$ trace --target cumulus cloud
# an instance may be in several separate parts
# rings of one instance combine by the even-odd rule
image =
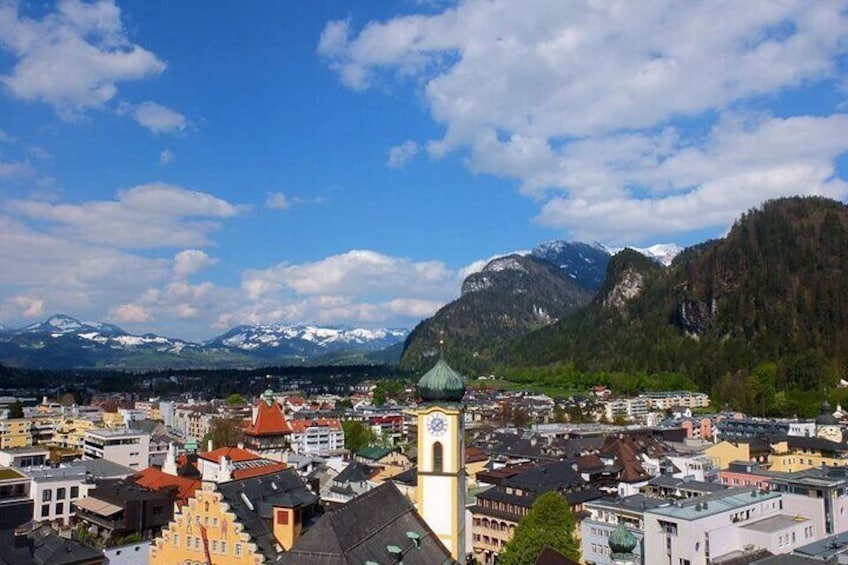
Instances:
[[[285,210],[290,209],[291,203],[284,193],[278,192],[269,193],[265,203],[265,207],[272,210]]]
[[[180,113],[168,107],[149,101],[136,105],[125,103],[121,104],[118,109],[119,114],[128,115],[140,125],[157,134],[179,133],[185,131],[189,125],[188,120]]]
[[[418,154],[419,150],[418,144],[414,141],[408,140],[403,143],[390,149],[388,159],[386,165],[391,168],[402,168]]]
[[[208,254],[201,250],[195,249],[189,249],[178,252],[174,257],[174,274],[179,279],[183,279],[204,269],[212,265],[216,264],[218,260],[209,256]]]
[[[33,200],[12,200],[6,203],[6,210],[33,220],[48,222],[56,233],[71,238],[125,248],[185,247],[210,244],[209,234],[220,226],[217,220],[233,217],[241,210],[238,206],[209,194],[163,183],[151,183],[119,191],[116,200],[87,202],[80,204],[56,204]]]
[[[252,303],[235,312],[236,316],[247,323],[265,323],[283,320],[290,321],[312,320],[328,323],[350,322],[361,323],[382,323],[401,320],[409,323],[431,314],[458,294],[459,286],[456,273],[440,261],[413,261],[407,258],[390,256],[371,250],[353,250],[317,261],[298,264],[283,263],[267,269],[246,271],[243,275],[241,286],[244,296]],[[232,316],[223,318],[232,321]]]
[[[63,119],[73,120],[89,109],[100,109],[115,97],[120,82],[134,81],[159,74],[167,67],[155,54],[131,41],[122,23],[120,10],[112,0],[100,0],[91,4],[75,0],[61,0],[54,10],[39,19],[20,14],[18,2],[4,2],[0,7],[0,46],[11,53],[15,59],[14,68],[0,79],[9,92],[19,99],[44,102],[52,106]]]
[[[731,153],[718,154],[715,146],[728,142],[720,135],[734,130],[729,120],[757,121],[755,114],[745,115],[746,102],[762,95],[775,96],[788,89],[801,89],[838,76],[840,59],[847,53],[848,14],[841,3],[776,2],[732,4],[716,3],[681,4],[668,0],[617,3],[495,0],[488,2],[461,1],[430,14],[401,16],[354,29],[350,20],[328,22],[316,48],[345,85],[360,92],[389,81],[409,81],[419,87],[432,118],[444,127],[444,134],[423,144],[434,158],[456,150],[466,151],[471,170],[516,179],[522,191],[542,203],[541,222],[578,235],[644,239],[668,229],[663,215],[652,222],[621,223],[621,219],[636,210],[649,214],[672,208],[689,195],[709,196],[712,187],[737,176],[757,179],[769,185],[745,184],[746,202],[757,203],[770,196],[824,191],[839,194],[839,183],[829,184],[827,171],[847,145],[837,141],[807,143],[810,131],[825,128],[805,118],[795,122],[773,119],[771,133],[781,137],[764,145],[781,144],[778,152],[761,151],[757,162],[735,163],[733,173],[721,169]],[[702,198],[698,224],[711,218],[719,224],[729,221],[726,203]],[[737,134],[741,142],[766,140],[767,123],[748,126],[762,133],[756,140]],[[796,187],[784,182],[786,167],[807,169],[808,173],[792,175]],[[839,128],[840,116],[824,116],[833,122],[827,133]],[[394,151],[400,164],[405,154],[400,146]],[[593,211],[590,221],[581,221],[580,213]],[[692,121],[707,124],[708,135]],[[691,229],[682,224],[674,233]]]

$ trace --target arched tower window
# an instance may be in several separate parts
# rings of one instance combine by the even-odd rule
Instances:
[[[435,442],[432,448],[433,470],[435,472],[443,472],[443,445],[439,442]]]

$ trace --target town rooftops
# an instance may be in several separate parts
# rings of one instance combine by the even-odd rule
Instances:
[[[593,508],[606,509],[616,511],[635,513],[641,513],[668,503],[666,500],[653,497],[649,497],[639,494],[627,497],[619,498],[605,497],[593,500],[587,504]]]
[[[797,556],[815,560],[815,563],[831,562],[836,557],[848,554],[848,532],[843,532],[803,546],[796,548],[794,552]]]
[[[650,514],[685,520],[695,520],[704,517],[741,508],[768,500],[780,498],[781,494],[777,492],[762,492],[754,488],[733,489],[717,493],[695,497],[658,506],[648,511]]]
[[[285,469],[276,472],[256,477],[219,484],[218,489],[247,532],[269,562],[278,562],[279,553],[276,548],[277,544],[272,531],[272,516],[274,507],[301,508],[315,504],[318,500],[317,496],[311,492],[292,469]]]
[[[651,479],[648,483],[648,486],[653,486],[679,489],[693,492],[710,493],[722,491],[728,488],[724,485],[718,483],[699,481],[688,478],[678,478],[666,475],[661,475]]]
[[[135,483],[147,488],[155,490],[172,489],[176,490],[176,502],[180,507],[187,502],[201,486],[201,480],[187,477],[175,476],[166,473],[155,467],[148,467],[131,478]]]
[[[451,558],[449,552],[410,503],[392,483],[385,483],[326,514],[296,542],[291,551],[281,554],[281,561],[286,564],[309,565],[359,565],[365,563],[397,563],[401,554],[404,565],[439,565],[456,563]]]
[[[48,526],[43,526],[27,534],[23,544],[12,538],[15,532],[8,530],[0,534],[7,539],[0,538],[0,546],[4,547],[0,555],[0,565],[21,565],[40,564],[49,565],[84,564],[89,565],[105,563],[105,557],[96,550],[78,542],[61,537]]]

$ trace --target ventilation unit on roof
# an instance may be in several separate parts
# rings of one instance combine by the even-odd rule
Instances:
[[[251,511],[255,511],[254,505],[246,493],[242,492],[241,491],[240,496],[243,501]]]

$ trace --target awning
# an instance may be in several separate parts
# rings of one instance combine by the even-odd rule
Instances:
[[[101,516],[112,516],[124,509],[121,507],[90,496],[78,500],[74,503],[76,507]]]

